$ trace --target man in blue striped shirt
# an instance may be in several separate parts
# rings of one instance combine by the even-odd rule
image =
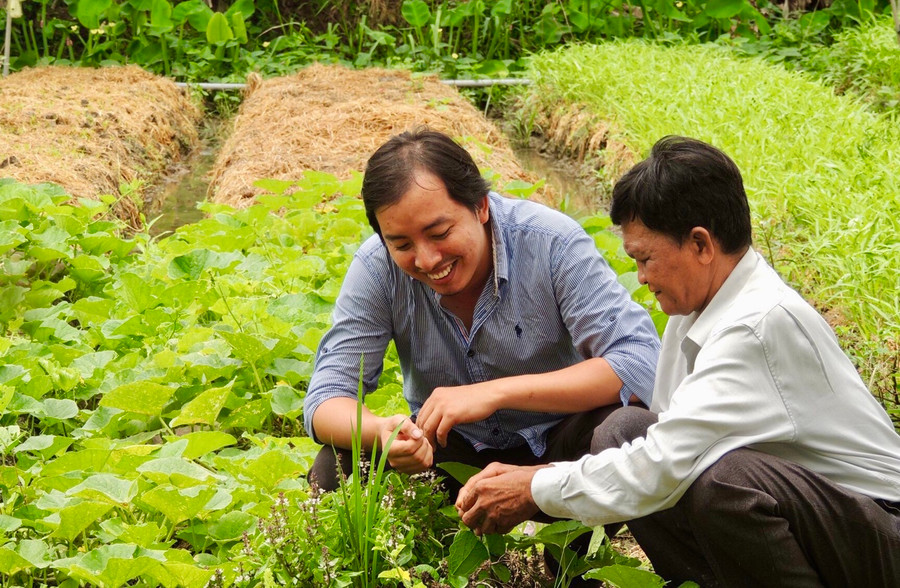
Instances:
[[[363,243],[350,265],[333,313],[333,325],[320,344],[304,407],[305,427],[311,436],[325,445],[310,472],[310,480],[326,491],[337,486],[335,447],[343,470],[349,472],[351,439],[359,426],[363,447],[384,446],[396,426],[401,430],[387,452],[392,468],[413,474],[448,460],[483,467],[494,460],[526,464],[575,459],[589,452],[592,429],[614,408],[637,400],[649,406],[659,348],[658,336],[647,312],[632,301],[585,231],[566,215],[530,201],[504,198],[492,191],[469,154],[445,134],[421,129],[393,137],[373,154],[367,165],[362,192],[368,219],[377,234]],[[356,423],[360,362],[363,358],[363,387],[366,392],[376,389],[389,341],[394,340],[402,369],[404,394],[413,415],[377,416],[363,407],[362,422]]]

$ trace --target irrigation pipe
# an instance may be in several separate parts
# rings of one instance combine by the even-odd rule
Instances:
[[[494,79],[459,79],[441,80],[442,83],[453,86],[460,87],[487,87],[497,85],[527,85],[531,83],[531,80],[524,78],[498,78]],[[176,82],[176,86],[183,87],[198,88],[206,90],[238,90],[242,89],[247,85],[244,83],[196,83]]]

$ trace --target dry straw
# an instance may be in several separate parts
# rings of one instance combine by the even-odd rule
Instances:
[[[264,191],[252,185],[258,179],[296,180],[307,170],[331,173],[342,179],[350,178],[351,171],[363,171],[368,157],[392,135],[422,125],[448,133],[466,147],[482,170],[490,169],[500,176],[494,187],[502,191],[506,183],[515,180],[535,182],[537,178],[523,170],[504,135],[457,91],[432,76],[414,77],[404,71],[378,69],[355,70],[316,64],[294,75],[262,81],[258,76],[251,76],[230,137],[223,146],[213,170],[209,196],[211,200],[237,207],[247,206]],[[552,203],[553,197],[547,188],[542,188],[532,198]]]
[[[133,66],[95,69],[62,67],[44,67],[24,70],[0,80],[0,177],[11,177],[26,183],[51,182],[58,184],[74,196],[95,199],[104,194],[120,197],[121,186],[138,182],[152,183],[167,166],[187,154],[197,141],[197,125],[201,112],[174,83]],[[120,198],[116,213],[136,226],[139,203],[130,198]]]

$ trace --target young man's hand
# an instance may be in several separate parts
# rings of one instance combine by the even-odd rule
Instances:
[[[386,446],[395,428],[400,425],[399,432],[388,448],[388,461],[393,468],[403,473],[412,474],[421,472],[433,465],[433,448],[422,430],[407,416],[398,414],[382,419],[379,428],[379,444],[382,448]]]
[[[460,491],[455,505],[462,521],[478,535],[500,533],[506,533],[518,524],[532,517],[540,511],[531,495],[531,483],[536,471],[550,465],[526,466],[513,466],[494,462],[471,478]]]
[[[495,399],[497,395],[494,389],[498,384],[496,380],[469,385],[435,388],[418,413],[416,422],[432,444],[439,443],[442,447],[446,447],[448,434],[451,428],[458,424],[469,423],[485,419],[498,410]]]

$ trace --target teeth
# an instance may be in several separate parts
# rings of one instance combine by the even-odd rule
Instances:
[[[435,280],[439,280],[445,277],[449,274],[452,269],[453,265],[452,264],[442,271],[435,274],[427,274],[430,279]]]

